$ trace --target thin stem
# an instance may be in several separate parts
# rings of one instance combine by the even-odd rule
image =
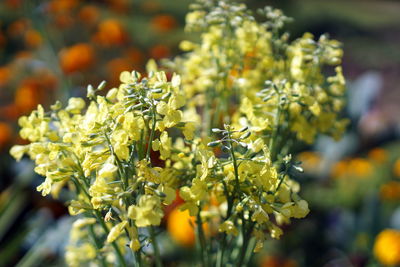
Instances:
[[[205,235],[203,229],[203,225],[202,220],[200,214],[200,208],[199,211],[197,215],[197,229],[200,243],[201,255],[202,264],[204,267],[208,266],[208,262],[209,258],[208,255],[206,242]]]
[[[143,142],[144,138],[144,130],[141,130],[140,141],[136,141],[137,151],[139,160],[142,160],[144,156],[144,146]]]
[[[237,263],[237,267],[241,267],[243,263],[246,253],[249,242],[250,235],[252,230],[252,225],[250,221],[250,224],[246,224],[246,220],[245,220],[243,212],[241,213],[242,225],[242,237],[243,241],[239,256]]]
[[[242,225],[242,237],[243,241],[242,246],[240,250],[239,259],[237,262],[237,266],[239,267],[242,266],[243,261],[246,253],[247,245],[248,241],[246,231],[246,222],[244,218],[243,212],[241,213]]]
[[[150,154],[152,142],[154,138],[156,123],[156,116],[155,111],[153,106],[152,111],[152,116],[153,114],[152,123],[152,127],[149,139],[148,144],[146,155],[146,159],[150,162]]]
[[[240,186],[239,175],[237,161],[234,153],[233,144],[231,140],[230,130],[229,132],[228,130],[228,137],[230,145],[230,152],[233,163],[234,171],[235,174],[236,190],[238,194],[240,191]]]
[[[226,240],[227,236],[225,232],[224,231],[221,243],[221,246],[218,252],[217,258],[217,262],[216,266],[218,267],[222,267],[224,266],[223,264],[224,254],[226,246]]]
[[[121,162],[115,152],[109,137],[105,131],[104,134],[104,135],[108,145],[111,153],[115,158],[116,162],[118,166],[118,170],[119,174],[124,186],[124,189],[125,191],[128,185],[128,180],[127,176],[123,173],[124,171],[124,169]]]
[[[116,243],[115,241],[111,243],[111,244],[115,251],[117,255],[117,257],[121,266],[126,267],[127,265],[124,258],[123,254],[122,254],[120,249]],[[98,222],[99,222],[103,229],[107,234],[110,232],[101,215],[99,211],[98,210],[94,210],[94,213],[96,217]]]
[[[160,254],[156,238],[155,232],[153,226],[150,226],[149,228],[150,236],[154,251],[154,254],[156,267],[162,267],[162,263],[161,261]]]
[[[271,160],[274,161],[276,160],[277,154],[277,141],[279,129],[279,125],[281,113],[281,109],[279,101],[280,101],[280,96],[278,93],[278,103],[277,112],[275,120],[275,123],[271,138],[269,144],[269,145],[271,152]]]
[[[135,255],[136,261],[139,267],[143,266],[142,265],[141,256],[140,251],[135,251]]]
[[[89,234],[92,238],[95,244],[97,250],[100,251],[102,247],[100,242],[96,236],[94,231],[93,229],[93,225],[90,225],[89,228]],[[99,253],[98,255],[101,266],[105,267],[107,266],[105,260],[103,256]]]
[[[248,248],[247,248],[245,256],[244,265],[245,266],[250,266],[250,262],[252,258],[253,254],[253,251],[256,244],[255,238],[251,238],[249,242]]]
[[[224,255],[227,243],[227,239],[226,241],[227,236],[226,232],[223,232],[222,240],[220,244],[221,244],[219,251],[218,250],[217,261],[216,266],[221,267],[223,267],[223,262],[224,264],[223,258],[224,260]],[[226,196],[228,206],[227,208],[227,212],[225,220],[227,220],[230,216],[232,211],[233,203],[233,199],[230,195],[226,184],[223,180],[222,182],[224,187],[224,192]]]

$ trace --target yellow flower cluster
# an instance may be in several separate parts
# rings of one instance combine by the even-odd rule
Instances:
[[[185,100],[180,91],[180,78],[176,74],[169,83],[164,72],[149,73],[149,77],[141,79],[140,74],[136,72],[122,72],[121,77],[122,86],[110,90],[106,96],[96,96],[95,92],[102,89],[103,85],[95,90],[89,85],[88,96],[91,100],[87,108],[82,98],[71,98],[64,110],[60,104],[53,105],[51,112],[45,113],[41,106],[28,117],[22,117],[19,122],[21,128],[21,136],[32,142],[28,145],[12,147],[11,154],[19,161],[25,152],[36,162],[35,172],[46,177],[44,182],[37,188],[45,196],[51,192],[55,197],[66,183],[76,192],[76,197],[70,202],[69,210],[72,215],[84,213],[101,220],[115,217],[117,221],[109,221],[112,225],[103,225],[108,234],[107,243],[112,243],[126,230],[136,250],[140,248],[137,237],[137,228],[159,225],[163,214],[162,207],[174,201],[179,169],[171,166],[172,158],[179,158],[173,148],[167,129],[172,127],[179,128],[187,139],[193,136],[193,124],[182,122],[182,111],[178,109],[184,105]],[[151,166],[151,151],[160,151],[160,158],[165,160],[165,168]],[[77,260],[71,248],[67,255],[70,263]],[[103,215],[103,211],[112,210],[111,214]]]
[[[219,261],[219,266],[232,257],[237,257],[238,267],[243,263],[250,238],[256,241],[254,251],[260,250],[268,234],[277,239],[282,233],[280,226],[294,218],[303,218],[309,211],[307,202],[298,196],[300,185],[295,181],[297,173],[302,171],[290,155],[291,145],[299,140],[311,143],[319,132],[338,137],[347,123],[336,116],[343,103],[344,81],[340,67],[336,67],[336,76],[325,78],[321,69],[326,65],[340,64],[341,51],[338,43],[323,36],[316,42],[309,33],[291,43],[287,43],[287,35],[278,33],[287,19],[279,11],[268,8],[264,10],[267,22],[259,24],[244,6],[221,1],[214,7],[213,1],[203,0],[188,17],[188,28],[203,30],[200,45],[184,41],[181,46],[190,52],[172,63],[178,75],[173,73],[171,79],[152,62],[148,64],[148,73],[144,78],[137,72],[124,72],[120,74],[121,85],[102,96],[96,94],[106,86],[102,83],[98,88],[88,87],[87,102],[81,98],[70,98],[65,109],[57,102],[48,113],[40,106],[29,116],[20,118],[21,136],[32,143],[13,147],[10,153],[19,161],[25,153],[36,163],[35,171],[46,178],[37,189],[44,195],[51,194],[55,197],[66,184],[76,194],[69,204],[69,212],[80,217],[74,225],[66,259],[72,267],[94,259],[106,266],[117,258],[121,265],[125,265],[128,246],[134,253],[136,264],[149,259],[143,251],[145,244],[152,243],[157,265],[159,256],[154,227],[159,226],[164,216],[163,207],[174,201],[177,189],[184,202],[179,208],[196,218],[197,232],[204,262]],[[217,243],[207,239],[202,228],[205,223],[213,234],[217,234]],[[241,252],[235,256],[226,254],[233,250],[231,246],[242,247]],[[209,251],[218,251],[218,256],[208,255]],[[90,236],[96,246],[87,241]]]
[[[343,99],[345,91],[345,82],[340,65],[342,54],[341,45],[338,41],[329,39],[325,34],[315,41],[313,34],[307,33],[292,42],[288,42],[288,34],[279,34],[279,30],[287,20],[280,11],[266,8],[264,14],[267,18],[273,18],[272,23],[258,23],[248,13],[243,5],[229,5],[223,0],[214,12],[208,13],[200,9],[188,14],[188,30],[201,30],[201,40],[199,44],[186,41],[181,43],[182,50],[190,51],[175,61],[175,69],[181,74],[184,90],[189,98],[188,106],[203,106],[213,109],[211,128],[218,125],[220,118],[229,113],[235,125],[250,125],[252,131],[262,131],[270,135],[276,125],[280,125],[289,134],[293,134],[300,140],[311,144],[318,133],[325,133],[339,139],[348,121],[337,117],[344,104]],[[236,97],[242,99],[234,111],[229,107],[233,104],[227,98],[231,99]],[[324,77],[326,66],[335,66],[333,76]]]

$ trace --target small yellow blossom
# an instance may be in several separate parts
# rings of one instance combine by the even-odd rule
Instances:
[[[128,222],[126,221],[122,221],[124,222],[119,223],[112,228],[109,233],[107,237],[106,243],[111,243],[113,242],[119,237],[126,226]]]
[[[128,217],[135,220],[135,224],[139,227],[144,227],[154,225],[156,226],[160,224],[163,213],[161,209],[161,203],[159,198],[155,196],[143,195],[140,199],[138,205],[134,205],[129,207],[128,213]]]

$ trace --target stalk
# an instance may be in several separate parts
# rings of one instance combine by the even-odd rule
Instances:
[[[162,263],[161,261],[159,249],[157,243],[156,237],[153,226],[150,226],[149,229],[151,241],[153,246],[155,259],[155,263],[156,267],[162,267]]]
[[[89,226],[89,234],[92,238],[95,244],[97,250],[100,251],[101,247],[101,243],[100,242],[96,236],[94,231],[92,226],[93,225]],[[99,259],[101,266],[105,267],[107,266],[104,258],[100,253],[99,255]]]
[[[122,254],[120,249],[116,243],[115,241],[111,243],[111,244],[115,251],[117,255],[118,260],[121,266],[126,267],[127,265],[124,258],[123,254]],[[94,213],[96,217],[98,222],[99,222],[103,229],[106,233],[109,233],[109,230],[107,226],[101,217],[101,215],[99,211],[98,210],[94,210]]]
[[[156,122],[156,115],[153,106],[152,111],[152,116],[153,114],[152,122],[152,126],[149,139],[148,144],[146,155],[146,158],[149,162],[150,160],[150,155],[152,142],[154,138]]]
[[[209,259],[206,242],[205,235],[202,226],[202,220],[200,214],[200,209],[197,215],[197,229],[199,238],[200,248],[201,250],[202,264],[205,267],[209,266],[208,265]]]

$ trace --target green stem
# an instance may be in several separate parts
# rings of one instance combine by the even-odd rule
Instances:
[[[146,159],[150,162],[150,154],[152,143],[152,142],[154,138],[156,123],[156,116],[155,111],[153,106],[152,111],[153,116],[152,121],[152,127],[149,139],[148,144],[146,155]]]
[[[150,236],[154,251],[155,263],[156,267],[162,267],[162,264],[159,250],[156,238],[155,232],[153,226],[150,226],[149,228]]]
[[[233,145],[232,141],[231,141],[229,141],[230,145],[230,152],[233,163],[234,170],[235,176],[236,190],[239,195],[240,192],[240,186],[239,175],[237,161],[234,152]],[[229,140],[230,140],[231,140],[231,136],[230,132],[228,130],[228,136]]]
[[[100,251],[102,247],[101,243],[100,242],[96,236],[94,231],[93,229],[93,225],[90,225],[89,228],[89,233],[93,240],[95,244],[97,250]],[[105,267],[107,266],[104,258],[100,253],[98,255],[101,266]]]
[[[143,266],[142,265],[141,256],[140,251],[136,251],[135,254],[136,261],[139,267]]]
[[[111,153],[115,158],[118,168],[119,175],[123,183],[124,188],[122,189],[126,190],[128,183],[127,177],[124,173],[124,169],[121,162],[115,152],[109,137],[105,131],[104,134],[104,135],[108,145]]]
[[[277,112],[275,120],[273,132],[269,143],[269,147],[271,152],[271,160],[274,162],[276,160],[277,154],[277,141],[279,129],[279,125],[281,113],[281,110],[280,103],[278,102]],[[280,95],[278,95],[278,101],[281,101],[280,100]]]
[[[218,250],[217,261],[216,266],[221,267],[223,267],[224,260],[224,256],[225,250],[227,243],[227,239],[226,241],[227,236],[226,232],[223,232],[222,240],[220,244],[221,244],[219,251]],[[227,212],[225,220],[227,220],[230,216],[232,211],[233,203],[232,198],[229,194],[229,192],[226,184],[223,180],[222,182],[224,187],[224,192],[226,196],[228,206],[227,208]]]
[[[241,213],[242,225],[242,237],[243,241],[240,252],[236,267],[241,267],[243,263],[246,253],[249,241],[250,235],[252,228],[251,223],[250,225],[246,225],[246,220],[245,220],[243,212]]]
[[[201,252],[202,262],[203,267],[207,267],[208,265],[208,261],[209,259],[207,249],[205,236],[202,225],[203,225],[202,220],[200,214],[200,208],[199,211],[197,215],[197,229],[198,233]]]
[[[243,211],[241,214],[242,220],[242,237],[243,241],[242,246],[240,250],[239,258],[236,266],[241,267],[244,259],[244,255],[246,254],[247,244],[248,243],[246,231],[246,222],[243,215]]]
[[[247,248],[245,256],[244,265],[245,266],[250,266],[250,262],[252,258],[253,254],[253,251],[256,244],[255,238],[251,238],[249,242],[248,248]]]
[[[115,241],[111,243],[111,244],[115,251],[117,255],[117,257],[121,266],[126,267],[127,265],[124,258],[123,254],[122,254],[120,249],[116,243]],[[110,232],[101,215],[99,211],[98,210],[94,210],[94,212],[98,222],[99,222],[103,229],[107,234]]]
[[[224,254],[226,246],[226,240],[227,236],[225,232],[224,231],[221,243],[221,246],[218,252],[217,259],[216,267],[223,267],[224,259]]]

